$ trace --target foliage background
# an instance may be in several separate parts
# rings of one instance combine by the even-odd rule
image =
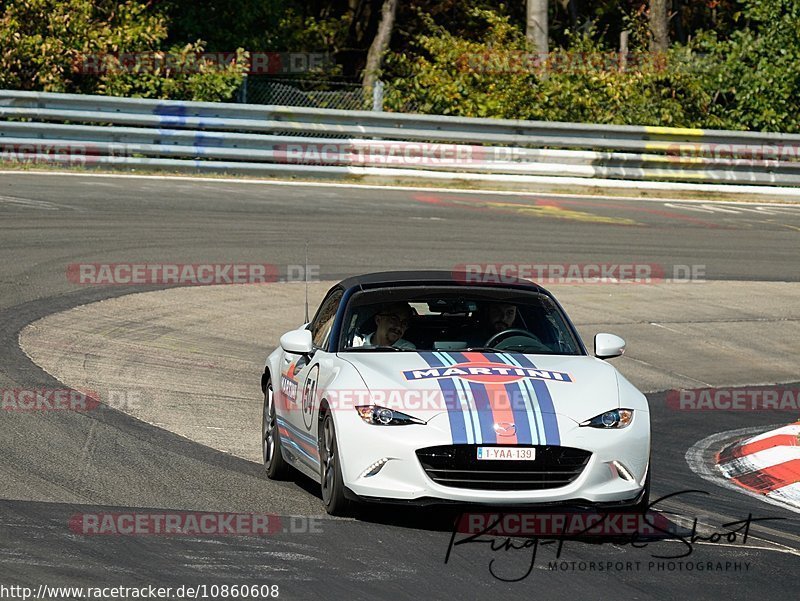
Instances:
[[[381,77],[386,83],[386,109],[469,116],[799,132],[800,124],[800,3],[795,0],[674,0],[670,23],[671,47],[664,57],[650,55],[646,0],[550,0],[550,68],[536,65],[524,35],[525,3],[490,0],[408,0],[400,4],[389,50],[384,58]],[[359,81],[367,50],[378,26],[382,0],[0,0],[0,84],[1,88],[220,101],[233,99],[248,70],[248,52],[328,52],[336,59],[332,65],[308,76],[331,81]],[[230,52],[229,62],[201,62],[196,69],[182,69],[202,52]],[[623,30],[630,32],[628,65],[623,69],[619,63],[619,36]],[[133,67],[118,64],[125,53],[142,53],[151,59]],[[105,68],[97,73],[85,71],[86,57],[103,57]]]

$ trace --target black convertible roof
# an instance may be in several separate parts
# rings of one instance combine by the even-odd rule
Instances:
[[[542,287],[532,281],[509,276],[480,273],[474,274],[462,271],[429,270],[427,271],[393,271],[370,273],[352,277],[342,280],[338,285],[345,289],[356,288],[366,288],[417,285],[453,285],[510,288],[546,292]]]

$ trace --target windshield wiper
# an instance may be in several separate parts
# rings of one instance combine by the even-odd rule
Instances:
[[[478,347],[469,347],[464,349],[460,349],[456,352],[495,352],[499,350],[494,347],[476,346]]]

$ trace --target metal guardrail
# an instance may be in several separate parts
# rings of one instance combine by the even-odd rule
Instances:
[[[274,106],[192,102],[10,91],[0,91],[0,159],[103,166],[123,166],[170,170],[333,177],[359,175],[425,178],[503,176],[524,182],[524,176],[542,176],[659,181],[800,186],[800,135],[690,129],[483,119]]]

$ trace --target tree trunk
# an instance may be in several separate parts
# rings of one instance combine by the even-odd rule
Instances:
[[[651,41],[650,48],[652,52],[666,52],[669,45],[667,0],[650,0],[649,22],[650,22]]]
[[[544,61],[549,50],[548,43],[548,4],[547,0],[527,0],[526,37],[528,41],[534,48],[539,57],[540,61]]]
[[[381,12],[381,18],[378,30],[368,51],[365,69],[363,79],[363,85],[366,89],[371,91],[379,75],[383,56],[389,47],[395,18],[397,10],[398,0],[384,0]]]

